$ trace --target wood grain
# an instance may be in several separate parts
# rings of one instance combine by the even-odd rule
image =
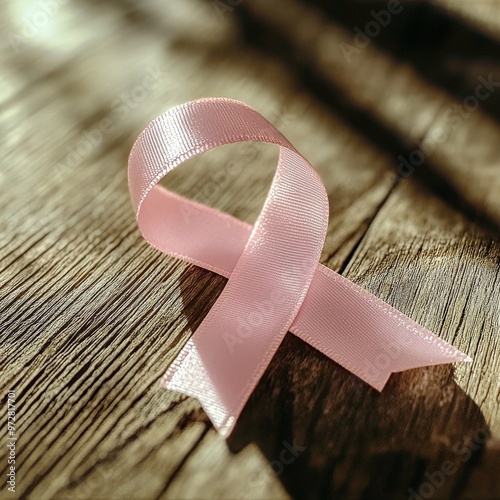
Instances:
[[[417,6],[347,62],[339,44],[352,42],[352,28],[370,13],[365,8],[353,16],[291,0],[274,5],[258,0],[246,0],[220,19],[211,2],[189,0],[166,6],[160,2],[73,2],[62,5],[43,28],[14,48],[11,41],[41,7],[11,1],[2,20],[3,37],[0,113],[3,153],[0,175],[0,393],[16,390],[18,427],[16,495],[2,487],[0,498],[65,499],[128,499],[409,498],[409,487],[437,498],[500,498],[500,358],[498,150],[499,97],[495,94],[452,130],[444,113],[471,93],[478,76],[499,71],[497,61],[453,55],[450,48],[464,32],[461,22],[449,30],[439,51],[415,47],[398,38],[422,7]],[[172,105],[207,95],[223,95],[243,100],[266,115],[316,167],[330,195],[330,223],[321,262],[349,277],[474,357],[474,363],[414,370],[394,375],[381,395],[289,333],[246,407],[234,434],[226,443],[216,434],[196,400],[159,388],[159,379],[224,288],[224,278],[166,257],[147,246],[137,230],[128,195],[126,165],[129,148],[146,123]],[[274,172],[276,150],[261,145],[229,146],[194,159],[166,179],[169,188],[251,222],[258,215]],[[447,136],[409,178],[398,176],[398,156],[426,149],[421,144],[437,130],[447,130]],[[425,485],[450,461],[454,470],[439,487]],[[497,42],[468,27],[467,38],[494,48]],[[284,465],[280,458],[291,447],[296,451],[293,462]],[[428,20],[450,17],[449,11],[433,9]],[[0,472],[5,477],[8,462],[2,446]],[[148,73],[157,79],[150,89],[143,84]]]

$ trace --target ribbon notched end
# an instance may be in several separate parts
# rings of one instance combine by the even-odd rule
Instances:
[[[130,192],[140,230],[149,244],[166,254],[215,272],[229,279],[212,308],[167,371],[162,381],[163,387],[197,398],[217,430],[226,437],[230,434],[242,410],[288,330],[381,392],[392,373],[415,368],[472,359],[357,285],[319,263],[328,227],[328,201],[325,188],[313,167],[277,129],[259,113],[240,102],[225,98],[214,98],[190,102],[173,108],[157,118],[140,134],[130,153],[128,173]],[[253,227],[229,215],[197,202],[190,201],[165,189],[158,184],[163,177],[186,160],[216,147],[244,141],[255,141],[278,145],[280,149],[277,169],[262,211]]]

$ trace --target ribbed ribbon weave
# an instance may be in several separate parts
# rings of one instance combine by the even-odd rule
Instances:
[[[214,98],[190,102],[174,108],[152,121],[135,142],[129,158],[129,187],[139,226],[145,239],[158,250],[229,278],[219,298],[163,377],[166,387],[197,398],[221,435],[229,434],[249,397],[288,331],[293,333],[380,391],[391,373],[417,367],[466,360],[470,358],[371,294],[319,263],[328,223],[328,200],[322,181],[309,163],[275,127],[256,111],[240,102],[223,98]],[[253,227],[215,209],[184,198],[157,185],[167,173],[189,158],[219,146],[240,141],[256,141],[278,145],[280,149],[278,165],[265,205]]]

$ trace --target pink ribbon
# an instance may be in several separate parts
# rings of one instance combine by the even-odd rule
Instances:
[[[240,102],[222,97],[191,102],[175,107],[152,121],[135,142],[129,158],[129,185],[139,227],[145,239],[158,250],[229,278],[224,290],[199,327],[166,372],[163,381],[165,387],[197,398],[219,432],[226,436],[231,432],[240,413],[287,332],[291,332],[378,390],[382,390],[391,373],[419,367],[472,359],[387,304],[318,262],[326,235],[328,219],[328,200],[322,181],[309,163],[275,127],[257,112]],[[215,147],[241,141],[257,141],[279,145],[280,153],[276,173],[262,211],[253,227],[217,210],[184,198],[157,185],[162,177],[186,160]]]

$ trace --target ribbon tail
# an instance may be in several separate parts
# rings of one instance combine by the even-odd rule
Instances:
[[[261,115],[247,106],[234,100],[221,98],[196,101],[173,108],[156,119],[143,131],[133,146],[129,160],[129,187],[139,226],[145,239],[156,248],[170,255],[218,273],[229,278],[226,286],[209,312],[163,377],[163,386],[197,398],[218,431],[225,436],[230,434],[240,413],[288,331],[292,332],[377,389],[382,390],[391,373],[428,365],[471,360],[466,355],[369,293],[318,263],[328,227],[328,202],[325,189],[318,175],[304,157]],[[241,141],[266,142],[280,146],[278,165],[267,199],[254,227],[250,226],[211,208],[167,192],[157,185],[165,175],[186,160],[212,148]]]
[[[381,391],[392,373],[420,367],[463,361],[471,362],[471,358],[365,290],[324,266],[319,264],[305,300],[290,330],[293,333],[354,374],[376,389]]]
[[[238,414],[233,415],[228,414],[227,406],[221,398],[219,392],[210,375],[205,365],[193,339],[190,339],[170,366],[162,379],[161,385],[165,388],[196,398],[200,403],[202,407],[219,433],[226,437],[231,433],[237,420]]]

